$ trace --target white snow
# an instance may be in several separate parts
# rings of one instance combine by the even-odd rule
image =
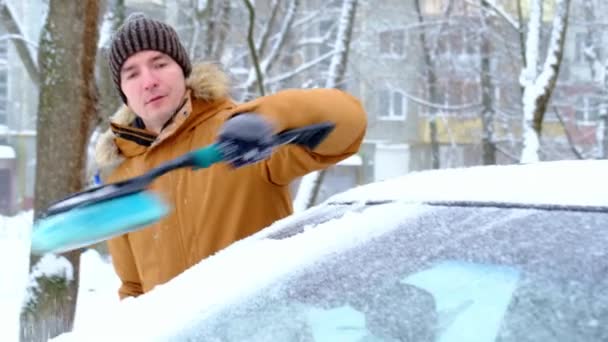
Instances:
[[[2,325],[0,329],[0,341],[10,342],[19,340],[19,317],[22,308],[27,299],[28,284],[33,277],[28,275],[30,246],[29,245],[32,224],[33,212],[29,211],[12,217],[0,216],[0,321]],[[114,305],[118,303],[117,291],[119,284],[119,280],[115,273],[109,260],[102,259],[98,252],[89,249],[81,255],[81,271],[78,301],[74,326],[79,329],[87,329],[96,324],[96,316],[100,314],[111,314]],[[41,259],[32,275],[63,275],[73,279],[72,265],[64,258],[59,258],[53,255],[47,255]]]
[[[301,178],[301,180],[293,202],[293,208],[294,212],[299,212],[303,211],[307,209],[311,201],[311,197],[313,193],[313,190],[319,179],[319,172],[315,171],[307,174]]]
[[[348,158],[338,163],[337,165],[344,166],[362,166],[363,164],[362,158],[360,156],[356,155],[353,155]]]
[[[75,329],[73,333],[63,335],[55,341],[106,340],[133,338],[150,341],[164,340],[177,333],[183,333],[221,308],[236,302],[270,284],[287,279],[289,271],[310,265],[326,255],[344,250],[392,229],[399,223],[431,209],[416,202],[427,200],[503,201],[518,203],[594,205],[608,205],[608,185],[601,181],[608,172],[608,161],[562,161],[558,162],[545,162],[525,165],[478,167],[463,169],[442,170],[414,173],[392,180],[360,187],[334,197],[330,200],[356,202],[393,199],[400,201],[379,207],[369,207],[361,213],[355,210],[341,217],[323,223],[314,229],[303,227],[306,232],[283,240],[263,239],[302,217],[334,209],[328,206],[317,206],[306,212],[290,217],[247,239],[242,240],[188,270],[168,284],[162,285],[145,295],[121,302],[111,315],[103,314],[97,318],[98,325],[89,329]],[[413,202],[404,205],[403,201]]]
[[[531,164],[475,167],[416,172],[395,179],[359,187],[331,197],[328,201],[332,202],[353,201],[376,201],[395,200],[416,202],[425,201],[464,201],[487,202],[505,202],[517,204],[540,204],[598,206],[608,206],[608,183],[603,180],[608,172],[608,160],[569,161],[542,162]]]
[[[419,204],[423,201],[456,200],[548,204],[608,206],[608,184],[602,181],[608,173],[608,160],[574,161],[544,162],[525,165],[495,166],[417,172],[391,180],[359,187],[333,197],[329,201],[345,201],[359,203],[376,200],[396,200],[397,202],[350,212],[341,217],[327,221],[312,229],[303,227],[306,232],[283,240],[264,239],[270,234],[275,233],[305,217],[334,212],[334,207],[322,205],[280,221],[251,237],[240,241],[200,263],[171,281],[140,297],[119,302],[116,293],[119,282],[109,262],[94,251],[83,253],[81,264],[81,283],[74,331],[57,337],[54,341],[137,340],[162,340],[178,332],[182,332],[227,305],[234,303],[266,286],[289,278],[290,271],[310,265],[326,255],[352,248],[365,241],[395,228],[397,224],[433,208]],[[17,322],[27,276],[28,252],[27,244],[31,222],[31,213],[12,218],[0,218],[0,254],[2,276],[0,297],[3,322]],[[66,271],[57,258],[48,258],[42,270],[46,272]],[[4,341],[13,341],[18,331],[16,328],[10,331],[0,330]]]
[[[152,291],[135,299],[129,299],[119,303],[118,310],[111,315],[98,315],[96,329],[74,329],[73,333],[63,335],[52,341],[102,341],[122,339],[136,336],[136,340],[149,341],[159,341],[175,339],[174,334],[181,333],[203,319],[225,306],[235,302],[277,281],[285,279],[290,271],[310,265],[323,256],[353,247],[369,239],[396,228],[405,219],[417,216],[430,208],[415,205],[406,207],[396,204],[382,208],[374,207],[366,210],[365,215],[358,213],[348,213],[339,219],[339,226],[333,221],[324,223],[304,234],[300,234],[284,240],[258,239],[245,239],[207,259],[173,279],[170,284],[158,286]],[[372,224],[380,220],[384,223],[380,226]],[[289,258],[276,257],[288,254]],[[332,229],[322,229],[331,224]]]
[[[66,279],[68,282],[73,280],[73,266],[65,257],[52,254],[48,254],[43,256],[33,268],[30,273],[28,285],[27,287],[25,301],[26,303],[35,298],[38,288],[38,284],[37,279],[41,277],[57,277]]]
[[[0,145],[0,159],[12,159],[16,158],[16,154],[14,149],[10,146],[2,145]]]
[[[97,324],[96,317],[103,314],[111,315],[119,301],[118,294],[118,289],[120,285],[120,280],[114,270],[108,257],[102,257],[96,250],[90,249],[81,254],[81,258],[80,263],[81,267],[78,301],[74,325],[74,329],[82,330],[86,330],[95,328]]]
[[[6,217],[0,216],[0,321],[3,325],[0,329],[0,341],[18,341],[19,335],[19,318],[21,309],[25,295],[26,287],[28,280],[29,256],[29,239],[32,220],[32,212],[28,212],[12,217]]]

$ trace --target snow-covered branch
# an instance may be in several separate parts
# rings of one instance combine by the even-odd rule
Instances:
[[[299,66],[295,69],[291,71],[272,78],[266,80],[264,84],[268,85],[286,80],[296,76],[302,72],[313,67],[323,61],[333,56],[336,52],[333,50]]]
[[[406,92],[402,92],[407,98],[416,103],[430,108],[446,111],[460,111],[479,108],[481,106],[481,102],[469,103],[458,105],[451,105],[434,103],[423,99]]]
[[[574,155],[579,159],[585,159],[582,154],[575,145],[574,141],[567,127],[563,118],[556,107],[554,107],[554,113],[558,119],[560,123],[561,124],[567,139],[570,148]]]
[[[38,44],[37,43],[32,41],[21,35],[15,34],[7,34],[0,36],[0,41],[13,40],[18,40],[22,41],[32,47],[36,49],[38,48]]]
[[[261,56],[265,55],[265,51],[272,31],[272,27],[274,27],[275,20],[276,20],[279,9],[279,3],[277,0],[273,0],[271,6],[271,14],[268,20],[264,26],[264,28],[258,40],[258,43],[256,44],[259,55]]]
[[[540,148],[539,141],[542,129],[542,123],[549,99],[556,82],[563,54],[563,50],[567,26],[568,13],[570,0],[557,0],[547,55],[540,73],[538,69],[539,61],[539,47],[541,31],[540,26],[542,22],[542,0],[534,0],[531,4],[528,34],[526,42],[526,65],[520,76],[520,82],[524,90],[522,100],[523,108],[524,146],[522,152],[521,162],[526,163],[538,161],[539,157],[538,153]]]
[[[332,60],[331,60],[325,85],[326,88],[340,88],[345,77],[346,69],[348,58],[358,0],[344,0],[342,5],[337,34],[334,46]],[[294,206],[296,210],[299,210],[313,206],[317,200],[326,173],[326,169],[308,174],[302,180],[302,185],[298,191]]]
[[[348,59],[348,53],[350,44],[355,13],[357,4],[357,0],[344,0],[341,12],[337,35],[334,49],[335,53],[330,64],[327,81],[325,85],[328,88],[335,88],[342,84],[345,75],[345,71]]]
[[[277,34],[278,38],[274,43],[269,52],[263,59],[260,64],[260,71],[262,75],[266,75],[270,67],[277,59],[284,45],[295,16],[299,2],[299,0],[291,0],[288,7],[287,12],[280,29]],[[252,92],[252,88],[255,84],[256,77],[252,69],[249,75],[245,88]]]
[[[511,27],[515,30],[518,31],[520,30],[520,26],[517,20],[514,18],[501,7],[497,4],[496,4],[494,0],[482,0],[482,2],[492,9],[492,11],[505,20],[509,25]],[[470,1],[466,1],[469,2],[470,4]]]
[[[296,47],[303,47],[309,45],[319,45],[326,44],[330,39],[332,34],[332,30],[331,29],[326,31],[323,35],[323,36],[312,37],[308,37],[301,39],[297,42]]]
[[[35,55],[26,43],[27,39],[11,39],[32,81],[36,84],[38,84],[40,78],[38,66],[34,57]],[[20,37],[24,37],[23,30],[16,18],[15,12],[7,2],[0,2],[0,23],[8,34]]]

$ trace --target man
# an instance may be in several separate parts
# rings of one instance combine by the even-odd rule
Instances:
[[[119,292],[120,297],[136,296],[151,290],[155,286],[168,281],[204,258],[290,214],[292,209],[289,185],[291,181],[312,171],[327,167],[355,153],[358,149],[365,133],[366,115],[356,99],[336,89],[287,90],[242,104],[233,103],[228,94],[227,77],[213,65],[203,64],[192,67],[186,52],[172,27],[139,14],[129,18],[113,37],[109,58],[113,79],[125,104],[112,118],[110,129],[101,136],[96,148],[96,158],[106,182],[114,182],[139,175],[166,161],[229,136],[233,139],[243,135],[263,147],[273,133],[317,123],[330,121],[336,125],[331,134],[314,150],[294,145],[285,145],[277,148],[263,161],[241,167],[237,161],[232,164],[220,163],[203,170],[179,169],[158,178],[151,186],[152,191],[162,195],[174,208],[165,219],[146,228],[112,239],[108,243],[114,267],[122,282]]]

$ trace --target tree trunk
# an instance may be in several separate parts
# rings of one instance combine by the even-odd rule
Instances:
[[[482,97],[482,163],[485,165],[492,165],[496,164],[496,148],[493,137],[494,121],[495,116],[493,99],[494,90],[494,86],[492,82],[490,65],[491,43],[488,30],[491,24],[490,20],[487,15],[489,8],[487,1],[481,0],[482,11],[481,11],[483,27],[485,27],[484,33],[481,37],[481,70],[480,85]]]
[[[426,67],[426,74],[429,98],[431,103],[438,103],[439,96],[437,88],[437,77],[435,73],[435,68],[432,61],[430,47],[428,46],[426,36],[422,28],[419,36],[420,40],[424,63]],[[440,165],[439,146],[437,130],[437,116],[436,109],[431,108],[431,115],[429,119],[430,142],[431,147],[432,169],[439,169]],[[419,22],[422,27],[424,23],[424,17],[423,17],[420,5],[420,0],[416,0],[415,4]]]
[[[204,50],[203,56],[207,58],[212,55],[213,48],[215,44],[216,32],[216,19],[214,16],[216,11],[215,6],[215,0],[207,0],[207,4],[206,4],[209,9],[210,14],[206,21],[205,38],[205,43],[203,44]]]
[[[48,16],[40,38],[39,59],[41,81],[37,128],[37,155],[35,197],[35,216],[38,217],[51,202],[83,188],[86,159],[86,146],[96,114],[96,96],[94,78],[94,71],[98,37],[99,5],[97,0],[70,1],[50,0]],[[40,295],[30,301],[22,317],[22,339],[26,341],[45,341],[49,338],[71,329],[74,317],[78,284],[80,251],[74,251],[65,255],[73,267],[73,281],[42,277],[38,281]],[[32,258],[32,263],[37,262],[36,258]]]
[[[539,73],[539,45],[541,34],[540,26],[542,22],[542,0],[534,0],[531,5],[531,11],[528,34],[526,45],[526,66],[522,73],[520,78],[524,88],[522,100],[523,108],[523,140],[524,144],[521,155],[521,163],[535,162],[539,160],[540,144],[540,138],[542,134],[542,124],[550,98],[555,86],[563,57],[565,40],[568,24],[569,8],[570,0],[557,0],[547,55],[542,67]]]

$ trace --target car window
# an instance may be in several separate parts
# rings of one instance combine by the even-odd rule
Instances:
[[[589,341],[608,340],[608,282],[605,276],[608,269],[608,213],[509,208],[450,207],[436,208],[404,223],[400,227],[355,248],[328,257],[310,267],[295,271],[291,277],[264,290],[238,305],[231,306],[202,322],[195,322],[179,339],[214,341],[556,341]]]

